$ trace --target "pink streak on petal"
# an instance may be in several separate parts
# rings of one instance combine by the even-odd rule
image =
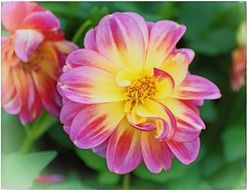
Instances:
[[[183,121],[177,120],[177,128],[175,134],[172,139],[175,141],[180,142],[189,142],[195,139],[200,136],[201,130],[197,128],[196,128],[192,125]]]
[[[43,41],[44,37],[41,33],[34,30],[17,30],[15,33],[16,38],[15,41],[15,52],[18,57],[24,62],[26,62],[32,54],[42,41]]]
[[[172,162],[173,155],[169,148],[168,147],[165,142],[162,142],[155,139],[153,134],[152,133],[142,132],[142,153],[145,164],[149,170],[150,172],[157,173],[161,172],[162,169],[169,170],[171,166]]]
[[[167,142],[168,146],[173,153],[182,163],[187,165],[194,161],[197,157],[199,153],[200,147],[200,141],[199,137],[194,140],[190,142],[183,143],[174,141],[171,141]]]
[[[111,136],[108,144],[106,156],[107,160],[107,163],[109,170],[118,174],[124,174],[130,172],[136,168],[141,162],[142,160],[140,132],[129,125],[127,121],[122,121],[118,126]]]
[[[53,31],[53,32],[59,29],[60,29],[60,23],[58,19],[49,11],[43,11],[41,12],[34,12],[26,16],[23,20],[21,24],[22,28],[26,28],[39,30],[40,31],[44,31],[48,32],[49,31]]]
[[[174,92],[174,97],[181,99],[189,100],[192,99],[216,99],[221,97],[221,95],[220,91],[216,85],[210,81],[205,78],[198,76],[188,74],[185,79],[176,90],[175,94]]]

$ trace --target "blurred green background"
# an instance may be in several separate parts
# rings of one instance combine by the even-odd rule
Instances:
[[[105,15],[117,11],[132,11],[140,14],[148,21],[156,21],[164,19],[170,19],[187,26],[186,34],[177,47],[185,47],[193,49],[196,54],[195,58],[190,67],[191,73],[203,76],[217,84],[221,91],[223,97],[216,101],[206,101],[201,110],[201,116],[208,127],[201,135],[201,148],[199,157],[193,164],[186,166],[174,159],[173,165],[170,171],[152,175],[143,165],[130,174],[130,188],[150,189],[157,188],[179,188],[210,189],[215,188],[246,189],[246,133],[245,129],[246,119],[246,86],[242,87],[238,92],[233,92],[230,87],[231,52],[238,47],[236,39],[236,33],[239,26],[246,18],[246,3],[232,2],[178,2],[89,2],[38,2],[43,6],[53,12],[60,20],[67,39],[72,40],[81,47],[85,33],[90,28],[96,26],[99,20]],[[32,153],[22,155],[17,152],[25,137],[25,131],[19,122],[16,116],[10,116],[2,111],[2,177],[2,187],[37,188],[86,188],[121,188],[123,183],[123,176],[110,173],[107,169],[105,160],[88,150],[80,150],[75,148],[69,140],[58,121],[36,142],[32,149]],[[42,184],[33,182],[34,178],[40,173],[45,174],[55,173],[64,176],[64,182],[53,184]]]

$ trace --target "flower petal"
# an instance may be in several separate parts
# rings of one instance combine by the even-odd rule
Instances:
[[[174,81],[171,76],[167,73],[159,69],[155,68],[154,69],[154,76],[159,79],[158,80],[156,85],[157,91],[155,94],[154,99],[158,100],[163,99],[166,97],[167,97],[173,92],[175,84]]]
[[[150,32],[149,43],[146,60],[145,67],[150,68],[155,67],[159,68],[160,66],[163,62],[174,50],[176,46],[176,44],[185,32],[186,28],[184,25],[180,25],[172,21],[157,21],[152,27],[152,28]]]
[[[15,38],[16,36],[15,43],[15,47],[14,45],[16,55],[24,62],[27,62],[29,58],[42,41],[43,41],[44,37],[41,33],[34,30],[30,30],[26,29],[28,30],[17,30],[15,33]]]
[[[188,74],[182,83],[177,87],[172,96],[177,98],[186,100],[205,99],[216,99],[221,97],[221,95],[220,91],[216,85],[210,81],[204,78],[199,76],[193,75]]]
[[[142,69],[142,66],[144,62],[145,52],[145,46],[142,32],[136,21],[130,16],[126,14],[122,13],[114,13],[111,15],[105,16],[100,22],[97,28],[96,33],[96,41],[99,52],[104,55],[110,59],[116,64],[120,65],[122,67],[126,65],[133,68],[138,70]]]
[[[63,69],[65,71],[69,70],[69,69],[81,66],[89,66],[99,68],[108,72],[115,74],[119,68],[112,61],[98,53],[94,51],[85,49],[79,49],[75,51],[74,51],[67,57],[66,64]]]
[[[174,81],[176,86],[177,86],[183,81],[186,76],[188,72],[188,67],[194,56],[194,52],[192,50],[188,49],[180,49],[175,51],[177,52],[173,54],[168,57],[162,65],[161,68],[166,72],[172,77]]]
[[[106,155],[107,163],[109,170],[118,174],[124,174],[129,172],[133,170],[140,164],[142,160],[141,145],[140,141],[141,133],[140,131],[132,127],[128,122],[126,118],[124,118],[119,124],[111,136],[108,144],[107,151]]]
[[[153,133],[151,132],[142,132],[142,136],[141,140],[142,144],[142,153],[145,164],[149,170],[150,172],[157,173],[161,172],[162,168],[166,169],[164,170],[169,170],[171,166],[172,162],[173,155],[169,148],[168,147],[165,142],[159,141],[156,139],[155,138]]]
[[[4,2],[2,6],[2,22],[5,28],[11,33],[15,31],[20,25],[25,16],[31,12],[44,10],[43,9],[43,8],[35,3],[23,2]]]
[[[161,104],[156,102],[152,100],[146,100],[144,105],[140,104],[136,106],[136,115],[143,118],[147,118],[156,120],[157,124],[156,123],[157,129],[155,138],[164,140],[171,139],[173,136],[175,132],[176,128],[176,122],[174,117],[170,110]]]
[[[35,29],[41,31],[48,32],[52,32],[57,31],[60,27],[60,23],[56,16],[54,15],[49,11],[40,11],[38,12],[34,12],[26,16],[23,20],[21,24],[22,28],[31,29]]]
[[[93,148],[99,145],[107,139],[112,133],[116,127],[123,117],[124,113],[121,108],[123,106],[121,102],[116,103],[94,104],[88,106],[83,109],[77,114],[72,123],[70,130],[70,137],[76,146],[84,149]]]
[[[172,113],[175,117],[175,118],[187,123],[191,125],[200,130],[205,128],[205,125],[198,114],[188,106],[188,105],[181,101],[177,99],[173,98],[167,98],[161,101],[161,103],[165,105]]]
[[[174,137],[173,135],[173,140],[179,142],[187,142],[191,141],[195,139],[200,135],[201,131],[200,129],[196,128],[192,125],[183,121],[177,120],[177,127]]]
[[[85,34],[84,41],[84,47],[89,50],[92,50],[97,52],[98,51],[96,41],[96,29],[91,29]]]
[[[70,132],[70,128],[72,124],[73,120],[78,113],[83,109],[88,106],[88,105],[76,103],[68,100],[63,104],[63,106],[60,113],[60,120],[64,125],[64,130],[68,133]]]
[[[199,153],[200,147],[200,141],[199,137],[194,140],[193,141],[184,143],[172,141],[167,142],[168,146],[173,153],[176,157],[178,159],[184,164],[188,165],[189,164],[194,161],[197,157]]]
[[[104,158],[106,157],[106,152],[109,140],[109,137],[108,139],[104,141],[104,142],[97,146],[93,148],[92,147],[92,151],[99,155],[100,156]]]
[[[110,73],[96,67],[80,66],[81,67],[74,68],[66,72],[61,75],[59,80],[58,89],[61,95],[71,100],[76,102],[88,104],[95,103],[103,103],[108,102],[119,101],[123,100],[123,88],[121,88],[116,85],[114,75],[110,74]]]

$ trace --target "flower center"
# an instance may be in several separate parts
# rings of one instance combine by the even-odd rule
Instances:
[[[148,99],[151,99],[157,91],[156,86],[156,79],[152,77],[148,76],[141,76],[141,77],[134,81],[133,81],[131,85],[126,88],[125,97],[126,104],[125,105],[125,111],[128,112],[136,105],[140,103],[144,104],[144,101]]]

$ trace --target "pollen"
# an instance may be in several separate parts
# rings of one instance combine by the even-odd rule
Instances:
[[[144,104],[145,100],[150,99],[152,98],[157,91],[156,86],[156,79],[152,77],[148,76],[143,76],[132,82],[132,84],[126,88],[126,91],[124,95],[126,103],[125,106],[125,111],[127,112],[132,109],[135,105],[140,104]]]

